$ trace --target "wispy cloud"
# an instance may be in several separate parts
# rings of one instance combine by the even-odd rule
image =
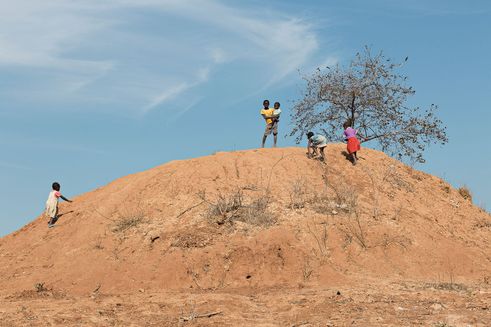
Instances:
[[[122,0],[70,2],[59,0],[18,0],[14,2],[0,2],[0,11],[3,17],[0,21],[0,70],[8,71],[15,76],[11,89],[3,89],[0,96],[11,101],[53,102],[74,105],[81,103],[100,109],[101,102],[106,110],[122,110],[147,113],[173,101],[180,95],[194,93],[198,86],[215,81],[215,75],[245,66],[258,89],[273,85],[310,62],[319,46],[313,27],[300,17],[279,12],[268,12],[263,9],[243,5],[234,7],[222,0]],[[193,99],[202,95],[194,94]]]
[[[171,100],[175,98],[182,93],[186,92],[186,91],[207,81],[209,77],[210,71],[210,67],[206,67],[198,70],[197,73],[196,80],[189,82],[183,82],[177,85],[164,90],[159,94],[156,95],[147,105],[143,107],[143,113],[146,113],[151,110],[157,107],[163,103]],[[188,108],[187,106],[184,108]]]

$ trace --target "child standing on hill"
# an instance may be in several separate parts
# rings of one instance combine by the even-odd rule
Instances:
[[[324,150],[327,145],[327,139],[325,136],[317,134],[315,136],[313,132],[308,132],[307,135],[308,140],[307,151],[307,156],[310,158],[317,156],[317,150],[318,148],[321,156],[320,160],[324,162],[325,160]]]
[[[272,146],[276,147],[277,143],[278,125],[276,121],[275,123],[276,116],[275,118],[274,113],[275,109],[271,108],[269,108],[269,100],[264,100],[263,103],[263,107],[264,107],[260,112],[260,113],[265,120],[266,124],[266,126],[262,140],[262,147],[264,148],[267,137],[272,131],[274,138],[274,145]]]
[[[60,189],[61,187],[59,183],[55,182],[52,185],[52,190],[49,195],[48,199],[46,203],[46,214],[50,219],[48,223],[48,227],[50,228],[54,227],[54,225],[58,219],[58,199],[60,198],[65,201],[69,202],[73,202],[72,201],[66,198],[60,193]]]
[[[347,120],[343,125],[344,131],[344,138],[346,142],[347,140],[347,150],[351,158],[353,165],[356,165],[358,159],[357,155],[357,151],[359,151],[361,147],[359,141],[356,136],[357,134],[357,130],[353,129],[351,120]]]

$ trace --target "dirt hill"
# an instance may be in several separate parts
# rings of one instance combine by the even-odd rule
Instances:
[[[365,296],[377,288],[380,296],[406,292],[413,294],[431,290],[450,292],[466,305],[465,296],[471,296],[481,308],[472,314],[465,312],[453,320],[455,324],[472,319],[477,326],[490,316],[491,250],[491,218],[443,180],[413,169],[377,151],[364,149],[358,165],[353,167],[343,154],[345,145],[335,144],[327,147],[327,163],[305,158],[305,149],[295,148],[266,149],[219,153],[201,158],[173,162],[116,180],[108,185],[74,198],[74,203],[60,205],[61,216],[55,228],[47,229],[47,218],[41,216],[14,233],[0,239],[0,290],[7,302],[3,313],[13,321],[27,315],[12,309],[18,301],[65,301],[83,298],[101,301],[100,296],[122,297],[136,305],[146,296],[187,299],[187,295],[207,297],[206,303],[212,303],[211,293],[217,305],[232,312],[248,310],[239,298],[227,303],[233,296],[279,292],[275,299],[293,297],[309,289],[320,307],[332,290],[343,290]],[[49,319],[35,309],[33,321],[54,324],[88,320],[96,325],[124,323],[121,316],[112,311],[112,318],[101,320],[106,314],[96,314],[97,319],[78,313],[79,321],[66,314],[64,320]],[[222,311],[206,319],[206,323],[260,325],[261,312],[257,312],[256,320],[226,319]],[[381,316],[383,320],[364,320],[366,324],[383,325],[384,314],[375,312],[370,319]],[[167,315],[179,316],[175,300],[173,308],[168,302]],[[306,310],[296,316],[314,325]],[[262,325],[282,325],[272,317]],[[297,323],[288,315],[283,323]],[[147,325],[157,321],[148,317]]]

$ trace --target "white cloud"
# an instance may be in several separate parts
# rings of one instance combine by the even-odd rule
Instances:
[[[180,84],[172,87],[163,91],[154,98],[153,98],[149,104],[144,107],[144,112],[147,112],[152,109],[166,101],[167,101],[174,98],[181,93],[185,92],[187,90],[191,87],[191,85],[185,82],[184,82]]]
[[[0,73],[3,69],[23,73],[22,78],[29,79],[30,83],[21,83],[23,90],[3,90],[0,99],[4,96],[15,102],[21,95],[35,102],[41,95],[44,102],[54,98],[57,102],[102,101],[110,108],[112,102],[117,102],[119,111],[123,103],[129,111],[148,112],[175,99],[178,95],[196,90],[198,85],[213,82],[213,75],[220,65],[234,63],[239,67],[244,64],[252,66],[259,77],[253,80],[258,89],[275,84],[310,61],[318,48],[317,38],[310,25],[299,18],[276,12],[268,12],[261,8],[232,7],[224,1],[204,0],[119,0],[71,2],[60,0],[17,0],[13,2],[1,0],[0,5]],[[30,67],[30,74],[26,74],[22,67]]]

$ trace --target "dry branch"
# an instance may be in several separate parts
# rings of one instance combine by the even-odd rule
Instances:
[[[216,312],[211,312],[203,314],[194,314],[194,313],[186,317],[180,317],[180,321],[187,322],[187,321],[191,321],[195,319],[204,318],[209,318],[218,315],[222,314],[222,311],[214,311]]]

